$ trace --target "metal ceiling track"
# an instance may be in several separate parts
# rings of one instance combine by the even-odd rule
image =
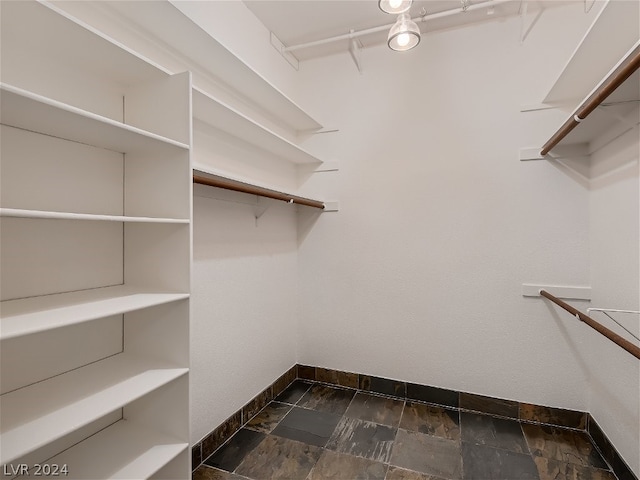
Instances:
[[[354,40],[360,37],[390,29],[396,22],[361,30],[352,30],[348,33],[309,42],[287,46],[281,41],[271,31],[271,43],[290,64],[297,70],[299,67],[299,60],[294,56],[293,52],[312,47],[319,46],[340,41],[349,40],[352,57],[355,57],[353,50]],[[463,1],[461,7],[434,13],[413,17],[412,20],[417,23],[425,22],[454,15],[466,13],[472,11],[484,9],[489,9],[502,4],[511,2],[514,0],[489,0],[481,3],[471,4]],[[359,71],[361,71],[361,63],[353,58]]]

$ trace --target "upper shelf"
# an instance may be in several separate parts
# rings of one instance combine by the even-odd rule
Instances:
[[[248,143],[260,149],[268,152],[280,159],[286,160],[294,164],[320,164],[322,161],[295,144],[255,122],[233,108],[214,98],[198,88],[193,87],[193,117],[218,130],[225,132],[243,143]]]
[[[629,1],[607,0],[548,93],[542,102],[554,105],[575,105],[586,96],[599,81],[607,75],[618,59],[622,58],[637,41],[640,36],[640,1]]]
[[[129,31],[146,40],[147,45],[162,48],[174,64],[166,67],[174,73],[185,70],[193,71],[193,83],[203,89],[205,83],[212,82],[244,103],[261,112],[295,134],[322,128],[319,123],[276,87],[232,53],[195,22],[189,18],[170,2],[69,2],[73,5],[64,8],[100,8],[109,12],[113,18]],[[100,5],[84,5],[90,3],[100,3]]]
[[[23,51],[38,53],[38,59],[45,63],[52,59],[59,59],[70,71],[79,72],[87,71],[101,79],[119,85],[136,85],[157,81],[168,76],[168,72],[125,46],[116,42],[91,26],[69,15],[64,11],[48,2],[21,1],[17,2],[3,2],[0,6],[2,13],[1,19],[3,70],[2,72],[3,82],[18,85],[23,83],[9,78],[14,72],[4,67],[14,58],[20,68],[15,70],[23,70],[26,66]],[[35,78],[37,84],[47,84],[39,78]]]
[[[638,114],[640,99],[640,40],[631,48],[609,73],[593,90],[541,149],[540,155],[544,156],[561,142],[568,144],[588,144],[587,154],[591,154],[598,149],[639,124]]]
[[[140,150],[175,149],[182,150],[189,149],[189,146],[168,138],[74,107],[10,85],[0,84],[0,91],[2,107],[1,118],[2,124],[48,135],[123,153],[129,153]]]

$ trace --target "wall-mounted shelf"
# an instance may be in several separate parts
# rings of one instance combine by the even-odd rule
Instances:
[[[523,148],[520,152],[520,160],[539,160],[549,158],[586,158],[638,125],[638,111],[640,99],[640,76],[637,72],[640,46],[639,2],[606,0],[590,26],[539,107],[525,111],[535,111],[559,108],[573,111],[541,148]]]
[[[223,102],[216,99],[194,86],[193,93],[193,112],[194,118],[217,130],[224,132],[234,138],[236,142],[250,144],[257,148],[265,151],[277,158],[297,165],[302,164],[321,164],[321,160],[278,134],[264,127]]]
[[[614,135],[608,134],[612,139],[637,126],[640,122],[637,115],[640,98],[640,44],[640,39],[635,45],[618,63],[583,102],[574,110],[570,116],[546,143],[539,154],[543,157],[562,141],[566,144],[589,143],[609,130],[617,121],[621,121],[621,126],[616,127]]]
[[[616,61],[624,56],[632,45],[638,40],[638,35],[640,12],[640,3],[636,1],[627,1],[607,0],[561,72],[551,88],[543,100],[544,104],[574,106],[587,95],[598,82],[607,75]]]

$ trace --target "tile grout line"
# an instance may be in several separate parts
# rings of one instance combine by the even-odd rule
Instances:
[[[613,467],[610,462],[601,450],[600,447],[591,434],[587,429],[586,433],[591,441],[592,444],[595,448],[598,453],[605,463],[609,468],[609,470],[617,480],[619,479],[619,478]]]

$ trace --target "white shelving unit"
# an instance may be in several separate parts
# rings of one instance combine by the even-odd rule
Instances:
[[[189,316],[192,198],[191,140],[191,74],[170,74],[48,2],[0,2],[3,69],[0,88],[1,149],[0,237],[0,463],[12,466],[27,463],[67,464],[67,478],[190,478],[189,423]]]
[[[114,37],[151,58],[168,72],[191,71],[193,76],[193,156],[201,171],[256,186],[308,197],[307,180],[323,163],[321,158],[302,146],[305,137],[323,127],[277,88],[237,57],[205,30],[198,18],[191,19],[181,11],[179,3],[165,2],[58,2],[61,8],[80,16]]]

